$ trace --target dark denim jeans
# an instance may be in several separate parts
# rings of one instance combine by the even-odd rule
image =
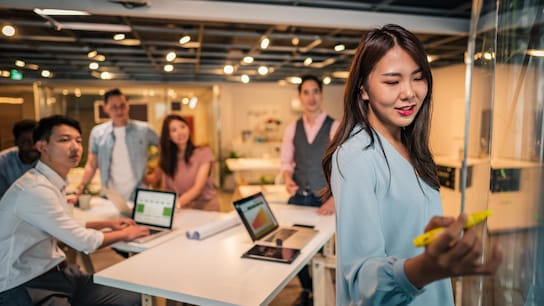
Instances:
[[[293,196],[289,198],[288,203],[289,204],[291,204],[305,206],[320,207],[322,204],[321,199],[313,194],[313,193],[310,192],[305,195],[298,193],[294,194]]]

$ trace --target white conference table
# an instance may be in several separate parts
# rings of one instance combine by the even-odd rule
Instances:
[[[172,231],[169,233],[144,243],[128,242],[118,242],[110,246],[121,251],[133,253],[139,253],[154,247],[174,238],[180,236],[184,236],[187,230],[196,228],[202,225],[223,220],[232,216],[235,212],[226,213],[218,212],[189,209],[177,209],[175,212]],[[100,197],[92,197],[90,205],[90,209],[86,210],[75,208],[73,212],[73,217],[81,222],[100,220],[109,220],[122,217],[111,201]],[[133,204],[126,203],[130,206]]]
[[[239,225],[203,240],[189,240],[183,234],[95,274],[93,279],[96,283],[146,294],[199,305],[267,305],[335,233],[335,216],[317,216],[315,208],[277,204],[279,205],[270,205],[281,225],[289,225],[297,223],[314,225],[319,232],[302,250],[298,258],[291,265],[250,259],[242,259],[241,255],[254,244],[251,240],[244,227]],[[194,211],[186,211],[185,215],[186,219],[195,221],[197,218]],[[182,228],[186,225],[180,224]]]

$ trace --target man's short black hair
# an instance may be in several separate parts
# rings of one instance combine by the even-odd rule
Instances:
[[[80,125],[78,121],[70,117],[63,115],[53,115],[51,116],[42,118],[33,132],[33,140],[35,143],[40,140],[44,140],[48,141],[52,133],[53,128],[60,125],[66,125],[75,128],[81,135],[81,129]]]
[[[109,98],[113,96],[124,96],[124,95],[119,88],[115,88],[108,90],[104,95],[104,104],[107,104]]]
[[[313,75],[303,75],[301,78],[301,82],[298,86],[298,92],[301,93],[302,88],[302,84],[306,81],[311,80],[317,83],[319,88],[320,92],[322,92],[322,81],[317,77]]]
[[[37,124],[38,123],[34,120],[30,119],[24,119],[17,122],[13,125],[12,131],[15,141],[17,141],[21,135],[23,133],[27,132],[31,132],[36,128]]]

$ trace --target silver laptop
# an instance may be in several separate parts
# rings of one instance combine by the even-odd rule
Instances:
[[[132,218],[138,225],[147,227],[150,231],[150,235],[142,237],[132,240],[133,242],[144,243],[170,233],[172,229],[175,209],[175,205],[177,197],[175,192],[163,191],[138,188],[135,194],[134,205],[131,211],[122,195],[112,190],[104,188],[104,192],[122,214],[128,209]]]
[[[285,247],[300,249],[304,247],[316,234],[317,230],[310,228],[300,226],[284,227],[280,227],[270,207],[263,194],[259,192],[248,197],[238,200],[233,203],[235,208],[239,215],[245,227],[253,241],[263,245],[281,245]]]

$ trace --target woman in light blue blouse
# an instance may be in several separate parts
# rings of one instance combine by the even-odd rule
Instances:
[[[467,216],[463,214],[457,218],[439,217],[442,213],[437,172],[428,144],[432,86],[432,76],[422,44],[412,33],[397,25],[387,25],[382,28],[370,31],[362,40],[354,57],[346,87],[344,101],[344,115],[339,128],[324,158],[323,165],[328,183],[327,196],[334,195],[337,212],[337,305],[454,305],[450,277],[458,275],[485,275],[494,273],[502,259],[500,253],[496,248],[487,262],[481,263],[482,245],[476,229],[465,230],[460,239]],[[447,229],[425,248],[415,248],[411,240],[423,232],[441,226]]]

